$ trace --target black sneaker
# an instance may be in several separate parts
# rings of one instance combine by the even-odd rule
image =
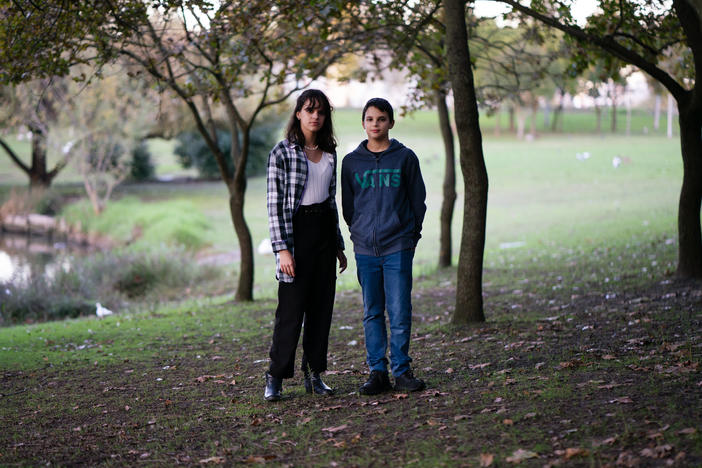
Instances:
[[[420,379],[414,377],[412,370],[411,369],[400,375],[395,377],[395,381],[394,390],[399,391],[407,391],[411,392],[423,390],[426,386],[424,381]]]
[[[392,388],[387,371],[382,371],[372,370],[368,379],[359,389],[359,393],[363,395],[376,395],[387,391]]]

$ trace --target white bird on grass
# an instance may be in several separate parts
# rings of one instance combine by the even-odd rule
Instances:
[[[113,313],[112,311],[104,307],[98,302],[96,304],[96,314],[98,318],[102,318],[109,315],[112,315]]]

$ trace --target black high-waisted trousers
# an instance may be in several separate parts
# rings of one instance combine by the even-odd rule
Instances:
[[[324,372],[327,368],[328,341],[334,302],[336,277],[335,273],[337,244],[336,239],[336,221],[327,201],[319,204],[300,206],[293,218],[295,277],[292,283],[279,282],[278,299],[272,343],[270,350],[270,365],[269,372],[272,376],[280,378],[292,378],[294,373],[295,352],[304,321],[303,351],[313,372]]]

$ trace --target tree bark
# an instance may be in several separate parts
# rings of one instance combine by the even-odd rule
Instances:
[[[654,119],[653,126],[654,130],[659,130],[660,126],[661,103],[662,98],[660,94],[656,94],[655,98],[654,113]]]
[[[446,92],[442,90],[437,90],[436,95],[437,106],[439,117],[439,123],[445,150],[445,165],[443,185],[443,197],[440,215],[440,230],[439,267],[445,268],[451,266],[452,262],[452,240],[451,229],[456,197],[455,183],[456,179],[455,168],[455,158],[454,137],[450,122],[448,107],[446,101]]]
[[[241,129],[242,139],[238,160],[234,161],[236,165],[235,173],[230,188],[230,211],[240,248],[240,268],[238,285],[235,297],[236,301],[253,301],[254,261],[252,237],[244,216],[244,205],[247,182],[245,171],[250,145],[250,124]],[[237,137],[236,125],[232,124],[232,154],[236,149],[233,140]]]
[[[554,111],[551,126],[551,131],[555,133],[558,129],[558,122],[562,115],[564,95],[563,91],[559,89],[558,91],[559,101],[557,106]]]
[[[611,132],[616,134],[617,128],[617,110],[616,91],[614,85],[611,90]]]
[[[49,187],[56,176],[66,164],[65,160],[60,163],[51,171],[47,171],[47,138],[46,134],[41,128],[32,126],[31,130],[32,132],[32,154],[31,156],[32,162],[31,166],[27,166],[4,140],[0,139],[0,145],[17,167],[25,173],[30,178],[30,191],[34,189],[45,189]]]
[[[702,201],[702,105],[693,105],[691,100],[684,100],[678,103],[679,109],[679,119],[681,138],[681,148],[683,163],[683,179],[679,201],[678,220],[679,255],[677,272],[679,276],[687,278],[691,277],[698,278],[702,277],[702,236],[700,222],[700,212]]]
[[[445,0],[446,18],[447,55],[449,64],[449,74],[454,94],[455,119],[459,141],[461,168],[464,180],[464,210],[456,289],[456,306],[452,320],[454,324],[463,324],[484,321],[482,290],[482,275],[487,207],[488,179],[482,148],[482,138],[479,125],[479,116],[469,49],[465,19],[465,0]]]
[[[595,107],[596,117],[596,131],[597,133],[601,133],[602,125],[602,111],[599,105],[595,104],[594,109]]]
[[[51,181],[48,177],[46,168],[47,162],[47,136],[44,130],[38,126],[31,125],[30,128],[32,135],[31,145],[32,149],[31,160],[32,158],[31,170],[29,174],[30,180],[30,190],[37,188],[47,188]]]
[[[529,135],[531,139],[536,139],[536,132],[538,104],[538,100],[534,97],[533,101],[531,103],[531,109],[530,128]]]

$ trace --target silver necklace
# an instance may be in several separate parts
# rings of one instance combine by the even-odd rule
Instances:
[[[305,145],[304,147],[305,149],[313,151],[318,149],[320,145],[310,146]]]

